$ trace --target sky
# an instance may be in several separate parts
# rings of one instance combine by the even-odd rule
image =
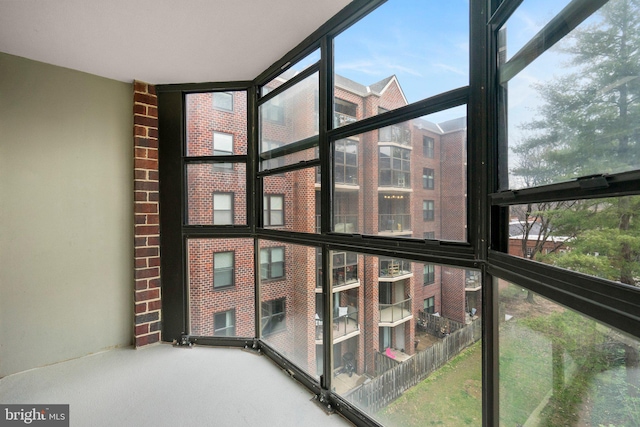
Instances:
[[[410,103],[469,84],[469,0],[389,0],[374,11],[336,37],[334,43],[336,73],[362,84],[370,85],[392,75],[396,75],[406,97]],[[510,135],[514,141],[520,138],[518,123],[530,120],[541,102],[532,85],[551,79],[565,60],[557,50],[552,49],[534,62],[510,82]],[[507,54],[510,58],[548,23],[571,0],[524,0],[507,22],[508,47]],[[428,116],[428,120],[438,122],[463,116],[467,113],[463,106]],[[303,68],[319,59],[319,50],[294,68]]]

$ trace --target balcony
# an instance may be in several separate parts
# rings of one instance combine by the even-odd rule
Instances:
[[[384,327],[394,327],[413,318],[411,311],[412,303],[412,298],[405,299],[406,300],[392,304],[379,304],[379,309],[380,315],[379,322],[379,326]]]
[[[379,276],[379,281],[394,281],[401,278],[403,279],[412,274],[411,267],[411,262],[405,260],[395,259],[380,259]]]
[[[411,146],[411,131],[407,127],[403,127],[394,125],[379,129],[379,142],[384,143],[390,142],[405,146]]]
[[[338,313],[340,314],[332,319],[333,333],[333,344],[341,342],[360,334],[360,327],[358,321],[358,310],[353,306],[347,306],[345,307],[338,307]],[[323,321],[316,314],[316,344],[322,344],[322,331]]]
[[[380,233],[395,233],[393,234],[411,232],[411,214],[380,214],[378,220],[378,228]]]

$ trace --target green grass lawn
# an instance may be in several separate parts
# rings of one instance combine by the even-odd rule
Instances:
[[[481,342],[479,341],[455,357],[446,365],[409,390],[379,413],[377,417],[386,425],[391,426],[423,427],[428,426],[458,427],[463,426],[481,426]]]

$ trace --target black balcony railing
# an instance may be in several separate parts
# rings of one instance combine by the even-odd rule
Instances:
[[[411,230],[411,214],[380,214],[379,217],[379,232],[403,232]]]

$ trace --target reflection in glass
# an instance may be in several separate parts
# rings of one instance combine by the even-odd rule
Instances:
[[[191,93],[185,95],[186,121],[186,150],[187,156],[247,155],[247,97],[245,91]]]
[[[207,162],[187,165],[187,196],[188,206],[187,225],[246,225],[246,165],[242,163],[225,163]]]
[[[626,0],[611,0],[590,18],[503,85],[508,126],[507,132],[510,179],[508,185],[512,188],[524,188],[560,182],[583,176],[624,172],[640,168],[640,63],[637,59],[640,35],[637,17],[640,13],[640,5]]]
[[[424,239],[427,235],[431,239],[466,241],[466,117],[436,123],[433,116],[428,115],[334,142],[334,157],[333,232],[354,234],[355,233]]]
[[[628,196],[617,198],[578,200],[510,206],[509,243],[509,254],[557,266],[563,268],[630,285],[640,286],[640,227],[637,218],[640,207],[640,196]]]
[[[500,405],[500,425],[563,426],[621,426],[640,425],[640,373],[638,365],[638,352],[640,344],[636,339],[522,288],[502,281],[498,281],[500,314],[499,339]]]
[[[251,337],[255,336],[254,315],[254,278],[252,264],[254,253],[252,239],[188,239],[187,244],[189,300],[189,316],[190,334],[196,336],[228,336]]]

